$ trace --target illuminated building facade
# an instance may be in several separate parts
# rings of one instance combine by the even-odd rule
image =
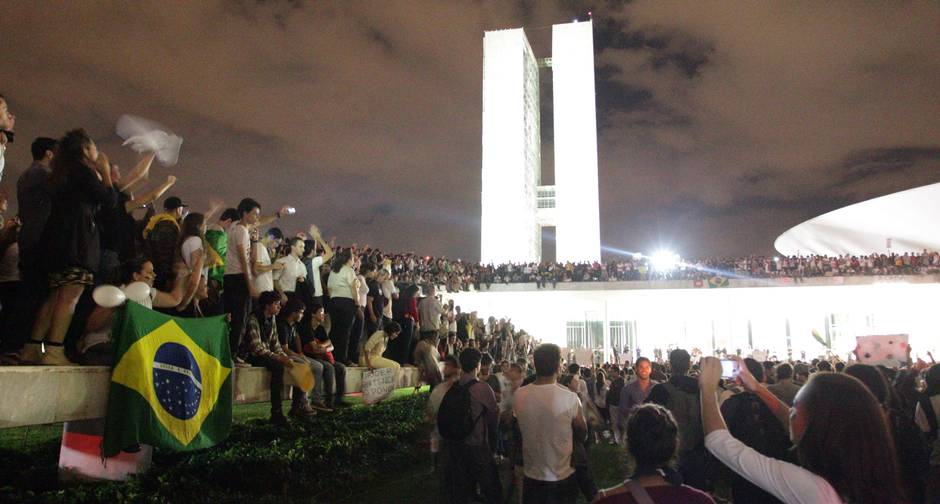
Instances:
[[[552,57],[537,60],[522,28],[484,32],[484,43],[481,224],[481,259],[483,263],[516,263],[541,261],[541,227],[554,226],[556,237],[556,261],[600,261],[600,242],[592,22],[580,22],[552,26]],[[541,146],[539,84],[540,67],[551,69],[553,90],[555,186],[541,185]]]

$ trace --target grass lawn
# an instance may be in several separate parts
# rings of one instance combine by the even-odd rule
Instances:
[[[62,423],[4,429],[0,429],[0,449],[28,451],[39,446],[61,438],[63,427]],[[270,412],[270,406],[267,402],[250,404],[234,405],[233,410],[233,423],[240,424],[253,420],[269,418]],[[344,402],[356,406],[362,406],[362,399],[361,394],[345,396]],[[395,390],[390,398],[403,397],[414,393],[414,388],[409,387]],[[290,411],[290,400],[284,402],[284,412]],[[420,391],[427,392],[429,387],[425,386]]]

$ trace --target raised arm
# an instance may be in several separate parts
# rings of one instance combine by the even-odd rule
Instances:
[[[155,157],[155,152],[147,152],[140,160],[127,176],[118,184],[118,189],[122,191],[130,189],[131,187],[145,179],[148,176],[150,168]]]
[[[146,193],[125,203],[125,208],[128,213],[136,208],[137,208],[151,203],[163,195],[168,189],[174,185],[177,180],[175,176],[169,175],[164,183],[158,186]]]

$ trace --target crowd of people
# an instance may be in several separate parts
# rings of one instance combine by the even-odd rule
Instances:
[[[445,381],[432,391],[427,415],[434,428],[431,443],[441,490],[440,502],[471,502],[574,503],[580,497],[594,503],[713,503],[716,493],[736,503],[847,503],[940,502],[940,442],[937,435],[940,406],[940,365],[921,362],[900,368],[818,360],[811,362],[763,362],[732,356],[734,372],[729,376],[720,359],[706,356],[695,362],[685,349],[672,350],[666,362],[641,357],[626,366],[565,364],[558,346],[545,344],[538,346],[529,360],[495,362],[492,357],[471,347],[445,359]],[[623,483],[607,489],[597,488],[586,453],[605,442],[625,448],[630,463]]]
[[[259,366],[271,370],[271,422],[289,425],[280,407],[284,368],[308,365],[317,380],[309,394],[295,388],[289,415],[301,421],[343,405],[346,367],[389,368],[416,366],[432,389],[427,416],[434,426],[431,442],[444,502],[502,502],[511,494],[528,503],[574,502],[578,495],[601,503],[710,502],[716,485],[726,480],[733,502],[938,502],[940,489],[940,366],[921,363],[899,369],[823,361],[764,363],[740,358],[735,376],[723,376],[721,362],[709,356],[694,363],[688,352],[676,348],[663,363],[640,357],[628,366],[566,364],[557,345],[542,344],[506,319],[484,318],[443,301],[436,290],[482,289],[494,283],[638,280],[654,278],[707,278],[720,273],[753,277],[936,273],[940,267],[939,254],[777,258],[755,257],[690,262],[669,271],[656,271],[645,257],[595,264],[482,265],[355,246],[339,247],[315,226],[289,236],[272,224],[294,213],[289,206],[265,215],[259,202],[246,196],[234,208],[207,201],[205,212],[192,212],[178,196],[163,197],[177,181],[173,175],[147,188],[154,153],[145,153],[127,174],[110,161],[83,129],[75,129],[58,138],[39,137],[30,144],[33,162],[16,181],[18,216],[4,221],[0,236],[0,347],[4,364],[111,364],[113,309],[95,304],[91,288],[104,284],[119,285],[134,302],[183,318],[226,314],[234,366]],[[599,442],[623,446],[632,462],[623,484],[599,490],[586,455]],[[0,95],[0,178],[16,120]]]

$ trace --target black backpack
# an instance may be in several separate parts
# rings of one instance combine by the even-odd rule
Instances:
[[[479,381],[475,379],[464,384],[456,383],[447,391],[442,399],[437,418],[437,424],[440,435],[443,439],[451,441],[464,441],[472,433],[476,423],[482,414],[473,419],[471,406],[472,402],[470,388]]]

